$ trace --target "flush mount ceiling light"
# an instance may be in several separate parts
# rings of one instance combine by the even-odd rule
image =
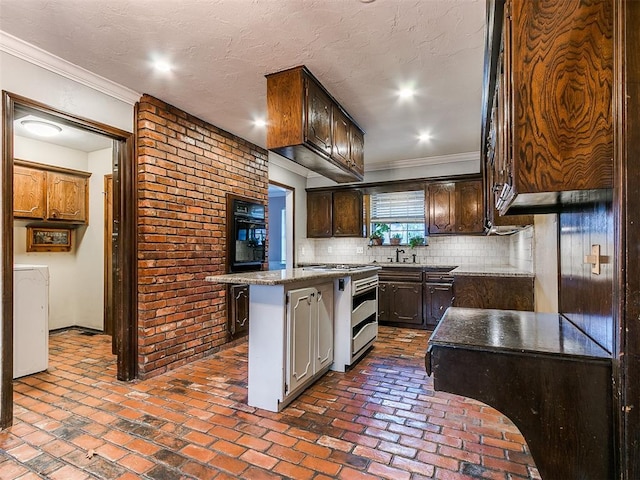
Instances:
[[[403,86],[405,87],[401,87],[398,91],[398,97],[403,100],[412,98],[416,95],[416,91],[414,87],[412,86]]]
[[[46,137],[51,137],[57,135],[62,132],[62,128],[57,125],[43,121],[37,120],[25,120],[20,123],[31,133],[39,136]]]

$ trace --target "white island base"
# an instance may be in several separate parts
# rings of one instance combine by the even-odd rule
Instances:
[[[261,272],[207,277],[207,281],[221,281],[225,283],[249,283],[248,405],[274,412],[279,412],[329,369],[344,372],[346,367],[363,354],[373,344],[377,330],[377,296],[373,293],[376,309],[372,316],[374,324],[367,324],[367,330],[374,333],[365,345],[353,338],[352,311],[352,274],[321,274],[317,272],[311,274],[301,269],[282,271],[282,279],[270,279],[272,272]],[[377,269],[364,269],[365,276],[374,278],[377,284]],[[361,350],[353,352],[354,345]],[[293,280],[285,274],[293,275]]]

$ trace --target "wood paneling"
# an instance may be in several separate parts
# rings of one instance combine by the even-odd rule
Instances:
[[[312,238],[326,238],[332,236],[332,192],[323,191],[321,192],[307,192],[307,237]]]
[[[560,0],[552,2],[513,0],[513,54],[511,58],[514,89],[514,153],[516,190],[520,193],[533,192],[565,191],[612,187],[613,126],[611,112],[613,59],[612,1],[579,2],[574,0]]]
[[[562,313],[609,352],[613,352],[613,322],[612,318],[613,276],[613,219],[611,203],[599,202],[577,211],[564,211],[559,216],[560,240],[560,285],[559,308]],[[599,275],[591,273],[591,265],[585,262],[584,256],[590,254],[591,245],[601,245],[601,254],[604,258]]]
[[[458,307],[534,311],[534,279],[530,277],[470,276],[456,275],[454,283],[454,306]]]

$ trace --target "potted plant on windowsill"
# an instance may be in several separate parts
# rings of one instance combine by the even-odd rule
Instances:
[[[386,224],[376,224],[375,228],[369,237],[372,245],[382,245],[384,240],[383,238],[383,234],[389,231],[390,227]]]
[[[424,245],[425,240],[424,237],[420,236],[414,236],[409,239],[409,244],[411,248],[415,248],[415,247],[420,245]]]
[[[391,246],[392,245],[399,245],[401,241],[402,237],[402,235],[398,233],[397,234],[393,234],[390,239]]]

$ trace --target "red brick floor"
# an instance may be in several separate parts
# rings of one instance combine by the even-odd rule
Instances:
[[[87,336],[73,329],[50,337],[50,370],[15,381],[15,425],[0,433],[0,480],[48,478],[53,480],[100,479],[271,479],[280,478],[328,480],[390,479],[394,480],[445,479],[530,479],[539,477],[522,436],[507,418],[477,401],[433,391],[432,380],[425,375],[423,357],[428,336],[427,332],[381,327],[380,339],[373,350],[346,374],[329,372],[282,412],[277,414],[246,406],[247,342],[205,359],[145,381],[126,383],[115,381],[115,365],[108,336]]]

